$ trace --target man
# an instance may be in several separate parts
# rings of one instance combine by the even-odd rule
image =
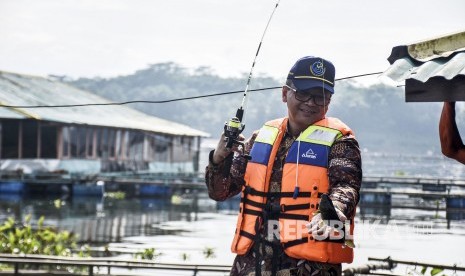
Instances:
[[[440,119],[439,128],[441,147],[442,153],[446,156],[464,164],[465,164],[465,147],[460,136],[456,123],[455,118],[455,102],[444,102],[443,108]]]
[[[244,144],[244,151],[252,157],[249,161],[235,149],[227,149],[223,134],[216,149],[210,153],[210,162],[206,169],[206,182],[210,197],[215,200],[222,201],[242,192],[242,196],[236,231],[231,250],[237,254],[230,275],[341,275],[341,262],[351,262],[353,257],[352,248],[345,246],[339,242],[328,240],[328,230],[335,228],[322,220],[321,214],[317,214],[322,194],[328,193],[336,209],[339,220],[353,221],[358,200],[362,176],[360,150],[351,130],[337,118],[325,118],[334,88],[335,69],[332,63],[322,58],[309,56],[299,59],[291,69],[282,90],[282,101],[287,104],[288,117],[269,121]],[[228,177],[223,177],[224,159],[235,152],[233,163]],[[352,233],[353,223],[345,231]]]

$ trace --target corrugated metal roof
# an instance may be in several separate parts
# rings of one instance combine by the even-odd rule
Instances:
[[[422,41],[414,44],[394,47],[388,60],[392,65],[381,75],[388,77],[397,82],[405,82],[406,101],[465,101],[465,95],[464,89],[465,81],[465,31],[456,33]]]
[[[414,43],[408,46],[408,52],[411,57],[418,61],[425,62],[437,58],[443,57],[447,57],[456,52],[465,51],[465,31],[461,31],[463,32],[454,33]]]
[[[10,109],[0,107],[0,118],[13,119],[23,119],[25,116],[21,114]],[[1,102],[0,104],[2,104]]]
[[[393,80],[399,82],[409,79],[415,79],[424,83],[425,82],[434,77],[441,77],[448,80],[451,80],[458,75],[465,75],[465,51],[459,52],[449,58],[438,58],[422,63],[415,62],[411,57],[406,57],[396,60],[382,75],[387,76]]]
[[[31,118],[42,120],[66,123],[77,124],[112,127],[130,129],[136,129],[165,134],[208,137],[209,134],[192,128],[188,126],[148,115],[126,106],[111,105],[113,106],[93,106],[77,107],[55,108],[37,108],[33,109],[23,108],[14,108],[0,107],[0,117],[17,119],[24,118]],[[0,104],[4,105],[19,106],[44,105],[64,105],[98,103],[111,103],[107,99],[54,80],[40,77],[22,75],[0,71]]]

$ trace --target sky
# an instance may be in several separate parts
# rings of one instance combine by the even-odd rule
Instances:
[[[205,66],[210,67],[213,73],[226,77],[236,77],[249,73],[260,39],[277,0],[165,0],[0,0],[0,70],[40,76],[55,75],[66,75],[73,78],[84,77],[112,77],[131,74],[152,64],[171,61],[189,69]],[[282,80],[295,61],[302,56],[312,55],[324,57],[335,64],[337,78],[361,74],[383,71],[389,66],[387,59],[393,47],[459,31],[465,30],[465,0],[426,1],[422,0],[393,0],[389,1],[349,0],[315,1],[309,0],[281,0],[265,36],[254,70],[254,76],[270,76]]]

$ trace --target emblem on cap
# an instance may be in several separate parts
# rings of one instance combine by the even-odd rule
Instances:
[[[325,68],[326,69],[321,61],[317,61],[313,63],[310,68],[311,72],[314,76],[323,76],[325,72]]]

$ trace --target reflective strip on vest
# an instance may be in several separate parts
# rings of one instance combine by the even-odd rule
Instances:
[[[270,126],[264,125],[260,130],[256,138],[252,148],[250,154],[252,158],[250,162],[262,164],[267,166],[273,145],[278,135],[278,128]]]
[[[319,126],[311,126],[305,130],[297,139],[297,141],[312,143],[325,145],[327,146],[331,146],[334,141],[342,135],[340,131],[335,129],[328,128]]]
[[[255,142],[259,142],[271,145],[273,145],[278,135],[278,128],[270,126],[264,125],[259,131],[259,132],[255,140]]]

